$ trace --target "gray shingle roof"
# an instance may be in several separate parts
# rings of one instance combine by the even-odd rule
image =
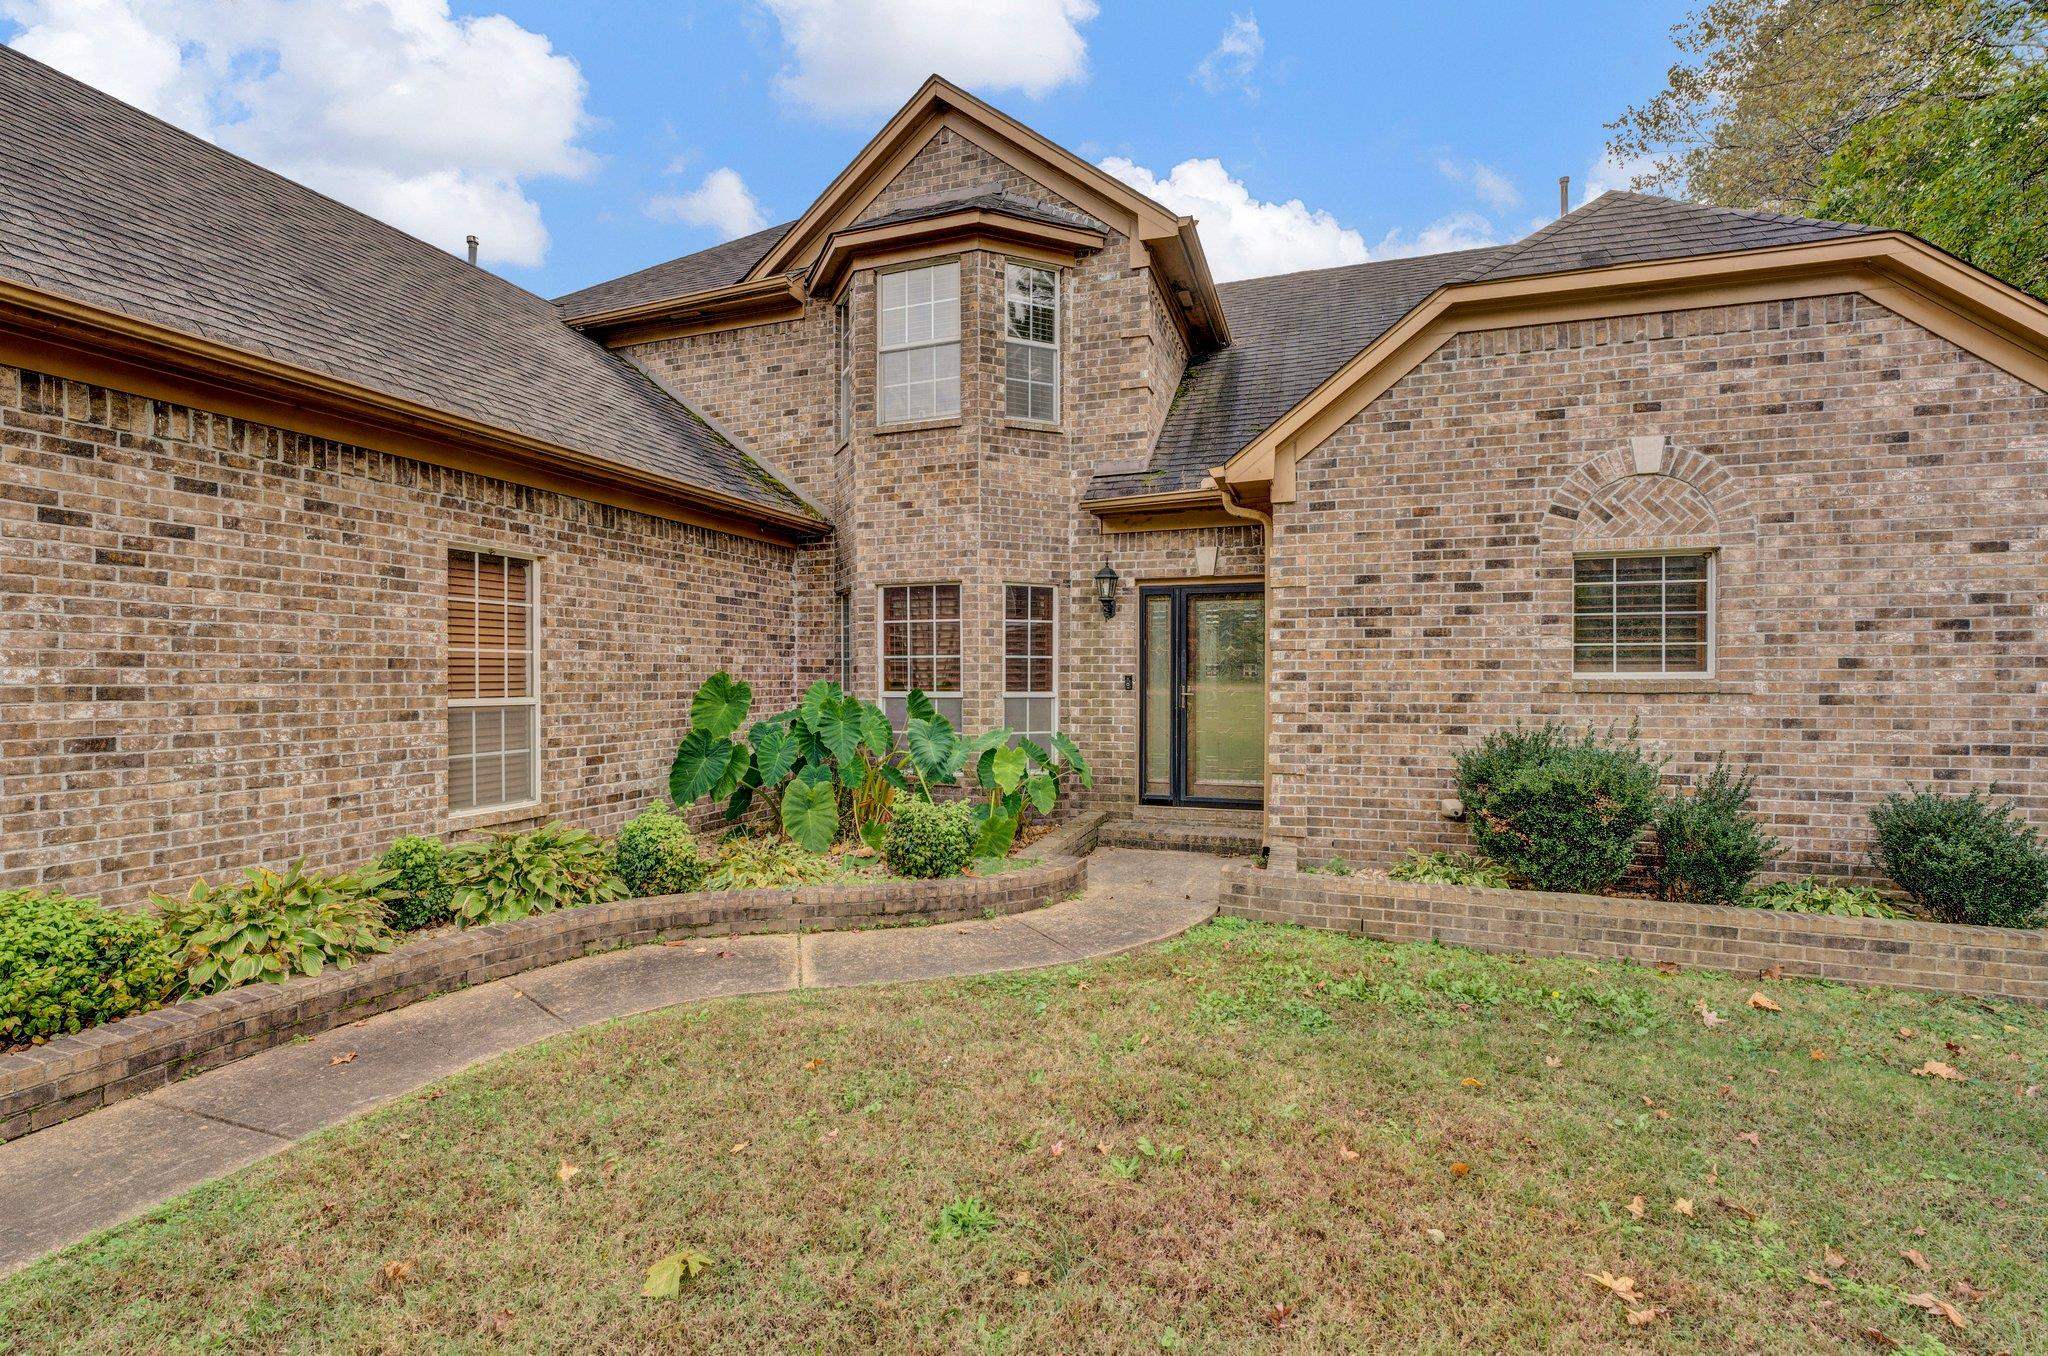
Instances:
[[[1234,345],[1191,362],[1145,470],[1096,474],[1086,497],[1099,499],[1191,489],[1442,285],[1538,275],[1649,260],[1713,254],[1872,233],[1874,228],[1773,214],[1732,210],[1635,193],[1612,191],[1511,245],[1238,281],[1219,287]]]
[[[350,208],[199,140],[12,50],[0,46],[0,276],[87,304],[102,307],[629,468],[784,511],[808,512],[797,497],[638,370],[566,326],[551,303]]]
[[[787,222],[669,261],[556,298],[555,303],[561,315],[571,320],[737,284],[777,245],[796,223]]]

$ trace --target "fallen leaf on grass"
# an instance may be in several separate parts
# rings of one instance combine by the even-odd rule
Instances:
[[[1064,1139],[1057,1139],[1048,1148],[1048,1157],[1056,1159],[1064,1155],[1067,1151],[1068,1145]]]
[[[1749,1144],[1753,1147],[1761,1148],[1761,1141],[1760,1132],[1752,1130],[1739,1133],[1736,1137],[1740,1140]]]
[[[1963,1299],[1970,1301],[1979,1301],[1989,1298],[1993,1292],[1978,1288],[1965,1279],[1959,1278],[1951,1282],[1951,1291]]]
[[[1471,1168],[1469,1164],[1461,1161],[1457,1161],[1450,1164],[1449,1170],[1454,1177],[1463,1177],[1469,1174]]]
[[[830,1143],[836,1140],[840,1136],[841,1132],[838,1128],[834,1128],[820,1137],[818,1143],[822,1146]]]
[[[1629,1303],[1635,1303],[1643,1298],[1637,1291],[1633,1277],[1626,1275],[1617,1275],[1603,1270],[1585,1274],[1596,1284],[1612,1292]]]
[[[349,1051],[332,1057],[328,1062],[330,1067],[348,1064],[356,1060],[358,1056],[358,1051]]]
[[[1897,1031],[1897,1037],[1902,1040],[1910,1040],[1914,1038],[1916,1034],[1915,1030],[1909,1027],[1900,1027]]]
[[[1626,1323],[1632,1327],[1640,1327],[1648,1325],[1660,1317],[1665,1311],[1659,1307],[1649,1307],[1641,1309],[1628,1308],[1625,1313]]]
[[[751,1141],[740,1141],[733,1144],[728,1153],[735,1155],[739,1154],[746,1150],[750,1145]]]
[[[1959,1329],[1967,1328],[1969,1323],[1966,1317],[1952,1304],[1930,1293],[1922,1293],[1903,1296],[1903,1302],[1907,1304],[1943,1318]]]
[[[1563,1062],[1561,1058],[1554,1055],[1545,1055],[1543,1061],[1545,1067],[1553,1069],[1560,1068]]]
[[[1645,1198],[1639,1194],[1630,1199],[1625,1207],[1629,1216],[1640,1221],[1646,1215],[1646,1207]]]
[[[1472,1088],[1482,1088],[1484,1085],[1482,1081],[1476,1078],[1470,1077],[1461,1078],[1461,1086]]]
[[[1715,1204],[1725,1210],[1738,1215],[1746,1220],[1753,1221],[1759,1218],[1756,1212],[1731,1201],[1724,1197],[1716,1196]]]
[[[1654,967],[1658,973],[1666,975],[1675,975],[1681,973],[1681,968],[1678,963],[1670,961],[1657,961]]]
[[[1700,1022],[1705,1027],[1711,1028],[1725,1023],[1726,1019],[1702,1003],[1696,1007]]]
[[[2029,1085],[2021,1091],[2021,1097],[2025,1099],[2032,1099],[2037,1098],[2040,1090],[2039,1085]]]
[[[1847,1259],[1845,1255],[1832,1247],[1824,1247],[1824,1261],[1827,1266],[1838,1269],[1846,1265]]]
[[[802,1067],[806,1070],[815,1070],[823,1066],[825,1062],[823,1058],[819,1057],[814,1057],[804,1062]]]
[[[1029,1287],[1033,1282],[1032,1272],[1020,1268],[1011,1275],[1012,1284],[1018,1287]]]
[[[582,1170],[564,1158],[559,1165],[555,1174],[560,1182],[566,1184]]]
[[[1758,971],[1759,979],[1770,980],[1777,980],[1783,978],[1783,965],[1774,965]]]
[[[1264,1313],[1262,1317],[1269,1326],[1277,1329],[1285,1324],[1295,1311],[1294,1306],[1280,1302],[1275,1302]]]
[[[1814,1270],[1809,1270],[1804,1273],[1804,1279],[1816,1287],[1832,1291],[1836,1288],[1831,1280]]]
[[[1673,1205],[1674,1212],[1686,1218],[1695,1218],[1694,1203],[1688,1198],[1675,1198]]]
[[[1865,1328],[1861,1334],[1875,1345],[1887,1350],[1897,1350],[1900,1344],[1894,1339],[1876,1328]]]
[[[390,1260],[382,1265],[381,1272],[381,1285],[387,1289],[394,1289],[401,1286],[412,1277],[417,1267],[416,1259]]]
[[[1826,1050],[1816,1047],[1809,1051],[1809,1060],[1815,1062],[1822,1062],[1829,1059],[1829,1055]]]
[[[1780,1006],[1761,991],[1751,993],[1747,1004],[1754,1009],[1773,1012],[1783,1011]]]
[[[1359,1152],[1344,1145],[1338,1145],[1338,1156],[1342,1162],[1350,1162],[1358,1160],[1361,1156]]]
[[[671,1254],[654,1263],[647,1272],[641,1293],[643,1297],[657,1299],[672,1299],[678,1297],[682,1285],[687,1281],[693,1279],[711,1264],[711,1258],[692,1250],[685,1249]]]
[[[1926,1257],[1917,1250],[1907,1249],[1901,1251],[1900,1255],[1917,1270],[1925,1272],[1931,1270],[1931,1265]]]
[[[1929,1059],[1922,1066],[1912,1071],[1914,1075],[1933,1078],[1945,1081],[1963,1082],[1967,1077],[1954,1068],[1944,1063]]]

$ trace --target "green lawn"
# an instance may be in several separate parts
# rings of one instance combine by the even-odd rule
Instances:
[[[1392,1350],[2048,1350],[2048,1095],[2048,1014],[2018,1007],[1617,965],[1523,961],[1219,921],[1167,946],[1083,967],[982,980],[735,1000],[612,1024],[493,1062],[0,1282],[0,1347],[21,1351],[334,1350],[898,1351]],[[640,1297],[649,1266],[682,1249],[709,1259],[676,1300]],[[1914,1075],[1934,1060],[1966,1081]]]

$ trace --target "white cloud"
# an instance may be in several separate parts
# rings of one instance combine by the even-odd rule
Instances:
[[[1191,78],[1212,94],[1234,87],[1250,98],[1259,94],[1252,78],[1264,53],[1265,43],[1254,13],[1240,14],[1233,14],[1214,49],[1207,54],[1191,74]]]
[[[781,95],[818,114],[851,119],[894,110],[931,74],[937,73],[958,84],[979,89],[1019,91],[1033,99],[1086,76],[1087,43],[1079,28],[1099,13],[1093,0],[785,0],[761,0],[778,23],[790,59],[775,81]]]
[[[1230,176],[1216,158],[1192,159],[1177,164],[1164,179],[1122,157],[1102,159],[1099,167],[1180,214],[1194,216],[1213,272],[1219,281],[1363,262],[1371,256],[1360,233],[1344,226],[1328,211],[1308,208],[1300,199],[1269,203],[1253,199],[1243,182]]]
[[[503,15],[453,17],[445,0],[0,0],[0,16],[19,26],[11,45],[115,96],[451,251],[462,251],[464,234],[477,234],[485,261],[517,265],[541,264],[549,241],[538,206],[524,192],[528,179],[580,176],[592,162],[576,140],[585,127],[586,84],[575,62]]]
[[[1476,197],[1493,209],[1503,210],[1518,206],[1522,200],[1522,194],[1512,181],[1493,167],[1480,162],[1461,162],[1446,158],[1438,161],[1437,168],[1445,177],[1469,187]]]
[[[1492,223],[1477,212],[1456,212],[1429,224],[1411,236],[1398,229],[1388,232],[1371,251],[1375,259],[1417,256],[1488,246],[1501,243]]]
[[[1579,203],[1584,203],[1608,191],[1630,189],[1636,177],[1653,172],[1657,165],[1657,156],[1645,154],[1620,161],[1611,155],[1596,161],[1589,167],[1579,193]]]
[[[696,189],[686,193],[656,196],[646,205],[649,215],[690,225],[711,227],[719,232],[721,239],[732,239],[761,229],[767,222],[756,199],[739,174],[729,167],[721,167],[708,173]]]

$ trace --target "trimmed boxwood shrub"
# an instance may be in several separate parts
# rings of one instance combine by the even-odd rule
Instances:
[[[448,879],[446,864],[447,849],[437,837],[408,835],[395,840],[378,859],[377,867],[391,876],[379,892],[385,900],[389,924],[398,931],[416,931],[453,921],[451,902],[455,886]]]
[[[883,856],[892,873],[909,878],[936,878],[958,875],[968,860],[975,827],[972,806],[965,802],[938,804],[910,797],[897,803],[884,840]]]
[[[685,893],[701,888],[710,867],[685,819],[662,806],[654,806],[632,819],[620,831],[615,844],[616,869],[630,896],[637,897]]]
[[[0,1045],[37,1042],[153,1008],[165,997],[177,976],[171,948],[149,916],[106,909],[95,900],[27,889],[0,891]]]
[[[1778,842],[1761,828],[1751,811],[1752,779],[1718,764],[1691,794],[1675,794],[1665,798],[1657,811],[1655,829],[1659,852],[1656,875],[1663,897],[1709,904],[1733,904],[1743,899],[1756,875],[1778,852]]]
[[[1871,813],[1876,839],[1872,858],[1928,915],[1946,922],[2023,928],[2040,925],[2048,899],[2048,856],[2035,829],[2023,821],[2010,804],[1992,802],[1976,793],[1961,797],[1925,792],[1887,797]]]
[[[1638,840],[1655,815],[1659,802],[1659,770],[1633,739],[1573,732],[1555,722],[1496,732],[1457,758],[1457,781],[1475,841],[1485,855],[1540,890],[1599,891],[1619,881],[1635,859]]]

